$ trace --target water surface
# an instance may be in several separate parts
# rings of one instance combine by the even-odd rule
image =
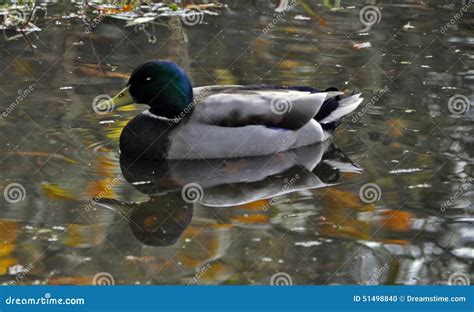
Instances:
[[[0,189],[5,190],[15,182],[24,189],[19,200],[0,198],[0,272],[2,283],[35,284],[91,284],[99,278],[119,284],[351,284],[441,284],[472,279],[474,251],[473,160],[473,52],[473,8],[442,30],[461,9],[461,1],[374,1],[380,11],[379,22],[367,28],[358,15],[370,1],[303,1],[279,14],[276,1],[220,1],[227,6],[210,10],[197,25],[186,25],[180,16],[162,17],[150,23],[126,26],[127,21],[107,15],[87,34],[85,18],[92,20],[97,14],[89,10],[84,18],[81,5],[50,3],[39,8],[32,22],[41,30],[22,36],[15,31],[4,31],[0,41],[0,111],[5,112],[0,120]],[[365,99],[358,113],[345,119],[334,136],[333,143],[275,158],[186,165],[155,164],[152,177],[146,165],[126,163],[118,154],[118,138],[125,123],[145,107],[136,106],[131,110],[97,114],[91,108],[95,96],[114,93],[124,86],[131,71],[144,61],[157,58],[174,60],[188,72],[195,86],[222,84],[253,84],[302,85],[362,92]],[[181,187],[193,181],[203,186],[204,198],[194,204],[182,200]],[[457,95],[465,109],[453,110],[451,97]],[[348,164],[347,170],[335,170],[335,162]],[[360,191],[369,187],[375,190],[375,198]],[[161,169],[166,173],[155,180]],[[173,178],[166,175],[173,168]]]

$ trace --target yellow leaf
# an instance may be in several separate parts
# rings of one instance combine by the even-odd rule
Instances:
[[[50,199],[69,200],[74,200],[75,196],[68,190],[56,184],[48,182],[43,182],[42,185],[43,190],[48,198]]]

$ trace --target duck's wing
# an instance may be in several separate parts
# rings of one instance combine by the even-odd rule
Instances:
[[[194,97],[195,99],[200,100],[196,105],[193,113],[192,120],[202,123],[226,127],[242,127],[248,125],[261,125],[278,128],[293,130],[299,129],[309,122],[317,113],[327,98],[336,96],[343,93],[337,92],[321,92],[313,93],[310,91],[300,91],[285,89],[263,90],[251,89],[240,86],[222,86],[220,90],[204,87],[198,90]]]

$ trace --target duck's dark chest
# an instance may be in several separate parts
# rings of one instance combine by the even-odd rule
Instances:
[[[129,157],[144,159],[155,159],[166,158],[170,146],[169,137],[176,124],[174,122],[163,120],[149,116],[145,114],[140,114],[129,122],[122,131],[120,138],[120,149],[122,153]]]

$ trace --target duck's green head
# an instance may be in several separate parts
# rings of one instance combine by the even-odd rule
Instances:
[[[192,86],[185,72],[176,64],[170,61],[158,60],[154,60],[145,63],[136,68],[131,75],[127,86],[110,100],[115,108],[135,103],[140,104],[145,104],[150,106],[150,112],[158,116],[169,118],[181,118],[183,112],[188,112],[192,109],[193,93]]]

